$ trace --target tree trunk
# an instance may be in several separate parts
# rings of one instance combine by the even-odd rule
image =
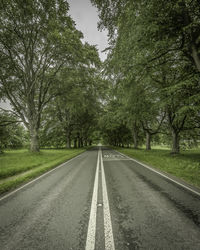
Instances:
[[[70,149],[71,147],[71,137],[68,137],[67,142],[66,148]]]
[[[39,152],[39,140],[38,133],[38,129],[35,128],[30,126],[30,151],[33,152]]]
[[[74,148],[77,148],[77,139],[75,137],[74,142]]]
[[[192,57],[199,72],[200,72],[200,60],[196,46],[193,44],[192,47]]]
[[[67,133],[67,141],[66,146],[69,150],[71,147],[71,133],[69,130]]]
[[[133,136],[134,148],[137,149],[138,149],[138,137],[136,129],[134,127],[133,132]]]
[[[146,150],[151,150],[151,134],[148,132],[146,132]]]
[[[83,138],[81,136],[80,141],[80,147],[83,147]]]
[[[172,149],[171,153],[174,154],[178,154],[180,152],[179,141],[179,133],[177,131],[173,130],[172,131]]]
[[[79,132],[77,135],[78,144],[78,148],[82,147],[81,146],[81,142]]]

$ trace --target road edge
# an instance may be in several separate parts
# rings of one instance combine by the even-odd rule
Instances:
[[[83,152],[82,152],[75,156],[74,156],[71,158],[62,163],[57,166],[56,166],[51,169],[50,169],[43,173],[38,174],[38,176],[34,177],[27,182],[23,182],[19,184],[19,186],[13,189],[11,189],[0,194],[0,202],[5,199],[11,196],[22,189],[29,185],[33,183],[56,170],[62,167],[66,164],[67,164],[73,160],[79,157],[87,151],[87,150]]]
[[[199,188],[192,185],[179,178],[175,176],[160,170],[153,168],[153,167],[139,161],[129,156],[118,151],[114,149],[111,149],[114,151],[125,157],[126,157],[132,161],[133,161],[144,167],[161,176],[179,186],[180,186],[190,192],[199,197],[200,197],[200,190]]]

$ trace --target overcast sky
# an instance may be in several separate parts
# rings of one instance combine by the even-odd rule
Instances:
[[[93,45],[97,45],[98,51],[99,49],[100,58],[104,61],[106,57],[106,53],[102,53],[101,51],[108,47],[107,38],[107,32],[105,31],[100,32],[97,28],[97,24],[99,19],[97,9],[91,4],[90,0],[68,0],[68,1],[70,5],[70,10],[69,12],[72,18],[76,23],[76,28],[82,32],[84,36],[84,41],[86,41],[90,44]]]

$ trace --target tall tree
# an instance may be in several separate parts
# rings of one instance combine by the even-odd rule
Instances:
[[[50,101],[58,94],[55,87],[56,83],[56,75],[63,66],[73,62],[75,58],[79,57],[79,53],[82,45],[80,39],[83,35],[75,29],[75,25],[68,13],[69,7],[67,1],[63,0],[40,0],[36,1],[32,0],[3,0],[0,4],[0,88],[5,97],[10,101],[13,109],[24,123],[30,134],[30,148],[32,152],[39,151],[38,133],[41,121],[41,114],[46,104]],[[50,94],[50,89],[54,90]]]
[[[187,124],[191,119],[191,113],[187,111],[199,104],[199,99],[191,88],[186,88],[190,91],[186,94],[182,88],[182,92],[186,95],[180,95],[177,91],[173,93],[173,89],[179,89],[187,84],[194,87],[198,93],[199,89],[200,51],[200,31],[199,27],[200,19],[200,6],[198,0],[192,1],[180,0],[175,3],[174,1],[162,1],[152,0],[148,1],[114,0],[91,0],[99,9],[100,20],[99,27],[108,29],[110,42],[108,62],[112,74],[120,75],[122,82],[129,82],[136,83],[144,92],[146,87],[150,88],[150,92],[155,93],[155,89],[160,91],[156,93],[165,93],[165,96],[159,95],[153,97],[159,100],[160,98],[162,107],[165,107],[168,119],[168,123],[172,136],[172,153],[179,153],[179,142],[180,134],[188,127]],[[144,94],[134,95],[132,99],[126,97],[131,96],[131,89],[135,91],[139,88],[129,85],[130,93],[124,98],[129,99],[134,111],[134,115],[139,114],[143,129],[148,132],[150,127],[154,127],[154,123],[152,118],[147,124],[146,118],[150,118],[145,107],[144,103],[146,99]],[[151,79],[148,84],[144,84],[145,77]],[[149,111],[153,112],[152,107],[155,105],[151,102]],[[134,118],[135,128],[138,126]],[[161,74],[162,68],[166,69]],[[197,113],[193,112],[198,117]]]
[[[15,116],[9,112],[7,112],[0,110],[0,154],[6,148],[10,148],[21,147],[23,146],[27,139],[27,134],[24,128],[20,123],[22,122]]]
[[[175,52],[179,52],[190,61],[196,68],[200,72],[200,11],[199,0],[190,1],[188,0],[179,0],[175,2],[172,0],[168,1],[160,0],[162,1],[154,0],[147,1],[143,0],[141,1],[123,0],[90,0],[98,9],[100,18],[99,27],[108,29],[111,44],[115,44],[119,37],[123,33],[127,35],[125,41],[131,45],[126,47],[132,52],[134,47],[138,46],[142,49],[151,49],[154,44],[154,52],[144,54],[144,56],[147,60],[147,62],[151,62],[151,60],[155,60],[163,56],[170,55]]]
[[[92,132],[92,128],[95,127],[95,122],[99,107],[99,97],[100,95],[102,82],[99,76],[99,68],[101,64],[98,53],[96,48],[86,43],[83,47],[83,52],[82,57],[72,64],[62,69],[58,77],[58,88],[60,93],[52,102],[48,104],[43,117],[44,129],[42,134],[44,138],[44,132],[54,131],[56,135],[63,138],[62,142],[64,141],[67,148],[71,148],[73,138],[74,140],[74,146],[83,146],[83,144],[87,145],[90,139],[90,136]]]

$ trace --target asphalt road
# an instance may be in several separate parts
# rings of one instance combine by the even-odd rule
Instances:
[[[81,250],[104,249],[108,250],[147,249],[170,249],[174,250],[181,249],[200,249],[200,195],[199,190],[193,189],[186,184],[175,179],[171,181],[169,175],[167,178],[112,150],[104,148],[100,149],[97,147],[82,154],[58,168],[17,191],[5,197],[0,197],[0,249],[17,250],[28,249],[57,250]]]

